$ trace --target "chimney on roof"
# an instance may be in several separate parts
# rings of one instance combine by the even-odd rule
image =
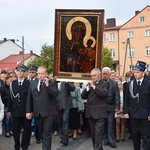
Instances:
[[[33,50],[30,50],[30,55],[33,55]]]
[[[141,11],[135,11],[135,15],[136,15]]]
[[[114,18],[110,18],[106,20],[106,26],[104,27],[115,27],[116,25],[116,19]]]
[[[19,55],[23,55],[23,51],[19,51]]]
[[[7,41],[7,38],[4,38],[4,41]]]

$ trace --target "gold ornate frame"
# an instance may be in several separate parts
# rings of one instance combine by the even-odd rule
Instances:
[[[104,23],[104,11],[103,9],[97,10],[73,10],[56,9],[55,12],[55,31],[54,52],[54,57],[53,76],[59,80],[81,80],[85,80],[90,78],[90,69],[97,68],[101,69],[102,61],[102,50]],[[78,39],[78,37],[83,37],[79,41],[82,44],[78,44],[78,41],[73,41],[73,39],[76,35],[79,36],[75,39]],[[91,42],[89,47],[88,48],[88,43],[91,39]]]

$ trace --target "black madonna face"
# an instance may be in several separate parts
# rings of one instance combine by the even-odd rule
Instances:
[[[85,36],[86,28],[83,22],[78,21],[76,22],[72,25],[72,29],[71,29],[74,40],[77,41],[83,40],[84,36]]]

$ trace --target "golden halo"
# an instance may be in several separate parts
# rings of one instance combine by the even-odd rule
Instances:
[[[84,40],[86,37],[90,37],[92,28],[91,29],[91,25],[89,21],[83,17],[75,17],[71,19],[68,23],[66,27],[66,35],[69,40],[73,39],[72,38],[71,28],[73,23],[77,21],[80,21],[84,23],[86,27],[86,34]]]
[[[96,44],[96,41],[94,37],[91,36],[89,37],[84,38],[83,43],[84,41],[84,46],[87,47],[87,42],[90,38],[93,42],[94,43],[90,46],[93,48],[94,48]]]

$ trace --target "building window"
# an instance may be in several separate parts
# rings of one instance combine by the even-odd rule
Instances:
[[[129,31],[128,34],[128,38],[133,38],[134,36],[134,32],[133,31]]]
[[[103,42],[106,42],[107,38],[105,33],[103,36]]]
[[[115,39],[115,34],[114,33],[110,33],[109,41],[114,41]]]
[[[144,22],[144,16],[142,16],[139,18],[139,22]]]
[[[149,46],[147,47],[146,48],[146,56],[150,56],[150,46]]]
[[[129,65],[129,71],[132,71],[134,69],[134,65]]]
[[[150,64],[147,64],[147,71],[150,72]]]
[[[115,57],[115,49],[110,49],[111,57]]]
[[[128,50],[128,56],[130,57],[134,57],[134,50],[135,49],[131,48],[129,49]]]
[[[150,36],[150,30],[145,30],[145,36]]]

